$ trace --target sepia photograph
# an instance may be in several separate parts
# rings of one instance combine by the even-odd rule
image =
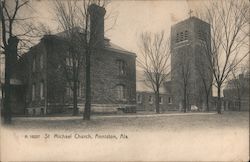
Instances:
[[[0,0],[0,102],[1,114],[0,145],[0,161],[7,162],[30,161],[28,162],[75,161],[188,161],[250,161],[249,147],[250,53],[250,26],[250,0]]]

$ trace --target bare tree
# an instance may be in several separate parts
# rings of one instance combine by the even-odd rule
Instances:
[[[28,44],[31,40],[27,39],[27,37],[31,37],[34,30],[32,29],[32,25],[27,25],[30,23],[23,23],[27,21],[25,20],[31,19],[26,17],[21,17],[20,14],[21,9],[29,7],[28,0],[20,0],[10,1],[2,0],[0,3],[0,9],[1,31],[1,49],[2,49],[5,56],[5,71],[4,94],[4,122],[7,123],[11,123],[11,111],[10,96],[11,92],[10,85],[10,78],[12,77],[13,69],[16,63],[15,60],[17,60],[18,52],[18,51],[23,49],[24,46]],[[28,27],[24,30],[22,30],[24,26]]]
[[[206,46],[203,46],[203,43],[201,47],[203,47],[200,51],[200,56],[199,54],[196,68],[198,73],[198,75],[201,80],[202,88],[199,95],[201,96],[199,97],[205,98],[206,106],[206,111],[210,112],[209,102],[211,101],[209,101],[212,94],[213,78],[213,76],[212,71],[210,67],[210,63],[207,61],[207,57],[208,53],[206,53],[211,51],[209,50],[207,50]],[[210,46],[208,45],[207,47],[209,48]],[[205,95],[204,97],[204,93],[205,91]],[[207,37],[206,39],[208,39]]]
[[[191,86],[190,83],[191,63],[189,51],[186,51],[181,53],[182,57],[180,59],[179,64],[179,68],[173,70],[179,70],[180,80],[176,81],[181,85],[181,89],[179,90],[182,94],[183,100],[183,106],[184,112],[187,112],[187,110],[189,106],[189,102],[190,86]]]
[[[205,39],[202,41],[203,47],[209,52],[206,52],[210,67],[209,67],[213,73],[215,84],[217,88],[217,98],[218,96],[217,105],[217,112],[221,115],[221,90],[232,69],[238,66],[241,61],[249,54],[249,51],[245,52],[241,49],[248,48],[246,46],[247,36],[248,36],[246,31],[248,28],[249,6],[247,1],[236,1],[232,0],[226,1],[221,0],[219,1],[209,1],[209,4],[205,7],[207,8],[200,13],[200,17],[206,21],[211,25],[211,40]],[[210,40],[211,42],[211,49],[210,46]]]
[[[246,67],[242,67],[240,68],[236,68],[232,69],[231,73],[232,75],[231,74],[231,79],[229,79],[228,84],[232,84],[233,87],[235,91],[238,105],[238,111],[241,111],[241,107],[242,95],[245,93],[246,89],[244,86],[245,86],[244,76],[247,72],[247,71]],[[242,78],[240,77],[241,75],[242,77]]]
[[[155,101],[156,113],[160,113],[159,101],[160,95],[160,88],[165,81],[166,81],[170,71],[170,48],[169,41],[166,37],[164,32],[162,32],[154,34],[146,32],[141,34],[139,45],[140,43],[141,56],[137,59],[138,63],[138,66],[143,70],[146,77],[146,82],[148,86],[153,89],[153,90],[155,94]]]
[[[55,13],[61,29],[64,31],[65,36],[64,36],[67,48],[67,54],[61,58],[61,64],[64,70],[64,73],[66,77],[68,84],[68,86],[72,89],[73,95],[73,116],[78,115],[79,111],[78,110],[78,102],[77,98],[78,96],[77,94],[79,86],[79,72],[80,68],[83,64],[83,57],[84,57],[83,53],[80,48],[81,47],[81,43],[83,43],[83,35],[81,34],[80,27],[80,21],[78,9],[77,5],[77,1],[69,1],[65,2],[61,1],[55,1],[54,3],[55,9]]]
[[[91,55],[97,48],[101,48],[104,44],[103,45],[104,38],[102,34],[104,34],[104,19],[100,19],[96,16],[104,16],[106,12],[105,7],[109,4],[109,0],[85,0],[81,1],[74,1],[66,2],[56,1],[56,11],[59,23],[63,29],[69,31],[73,31],[74,28],[79,27],[83,31],[80,39],[82,44],[79,46],[79,41],[73,41],[69,40],[68,42],[70,45],[71,49],[70,53],[72,58],[73,64],[73,78],[74,82],[73,86],[74,102],[74,110],[77,110],[77,96],[79,68],[81,63],[83,63],[82,60],[84,60],[85,80],[85,105],[84,114],[83,118],[86,120],[90,120],[91,106]],[[75,47],[79,47],[81,45],[84,52],[84,58],[82,58],[82,53],[76,54]],[[73,40],[76,33],[72,32],[67,32]],[[103,33],[99,33],[97,32],[103,31]],[[98,8],[98,11],[95,9]]]

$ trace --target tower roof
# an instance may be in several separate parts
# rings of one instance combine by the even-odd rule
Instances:
[[[204,21],[197,17],[193,16],[190,17],[177,23],[171,26],[173,27],[177,25],[190,23],[195,22],[197,22],[209,25],[211,25],[205,21]]]

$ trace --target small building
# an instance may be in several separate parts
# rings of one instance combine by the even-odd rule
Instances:
[[[137,71],[136,74],[136,90],[137,108],[136,106],[137,111],[156,111],[155,102],[155,94],[153,90],[150,86],[149,83],[146,78],[143,71]],[[162,84],[160,88],[160,96],[159,100],[160,108],[161,113],[163,111],[174,110],[174,108],[172,100],[172,96],[167,90],[164,84]]]
[[[238,77],[230,80],[227,84],[223,91],[224,99],[224,104],[225,110],[238,111],[249,111],[249,102],[250,98],[249,93],[250,88],[249,86],[250,82],[249,78],[249,72],[245,73],[243,73],[238,75]]]

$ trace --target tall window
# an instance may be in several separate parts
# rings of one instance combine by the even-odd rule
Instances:
[[[185,29],[184,40],[188,40],[188,31],[186,30]]]
[[[44,65],[44,58],[42,53],[40,56],[40,68],[43,69]]]
[[[137,103],[142,103],[142,98],[141,94],[137,94]]]
[[[77,95],[80,97],[82,94],[82,86],[80,85],[83,85],[79,82],[78,81],[78,86]]]
[[[180,41],[183,41],[184,39],[184,35],[182,31],[180,34]]]
[[[126,68],[126,64],[125,61],[121,60],[119,60],[117,61],[118,65],[119,75],[125,75],[126,74],[126,70],[125,72]]]
[[[40,98],[43,99],[44,99],[44,82],[42,80],[40,83]]]
[[[36,62],[35,58],[33,58],[32,67],[32,71],[35,72],[36,68]]]
[[[150,100],[148,100],[151,105],[153,102],[153,98],[150,94],[149,99]]]
[[[69,57],[67,57],[66,60],[66,65],[72,67],[73,65],[73,59]]]
[[[36,89],[35,84],[33,84],[32,87],[32,101],[36,100],[35,99],[35,87]]]
[[[73,96],[73,92],[71,88],[72,87],[66,87],[66,92],[67,96],[73,97],[71,96]]]
[[[119,85],[116,87],[117,95],[117,99],[120,100],[125,100],[126,98],[125,86],[123,85]]]
[[[161,97],[159,97],[159,103],[162,104],[163,104],[163,98]]]
[[[179,33],[177,33],[176,38],[176,43],[180,42],[179,41]]]
[[[168,97],[168,103],[171,104],[172,102],[172,98],[170,97]]]

